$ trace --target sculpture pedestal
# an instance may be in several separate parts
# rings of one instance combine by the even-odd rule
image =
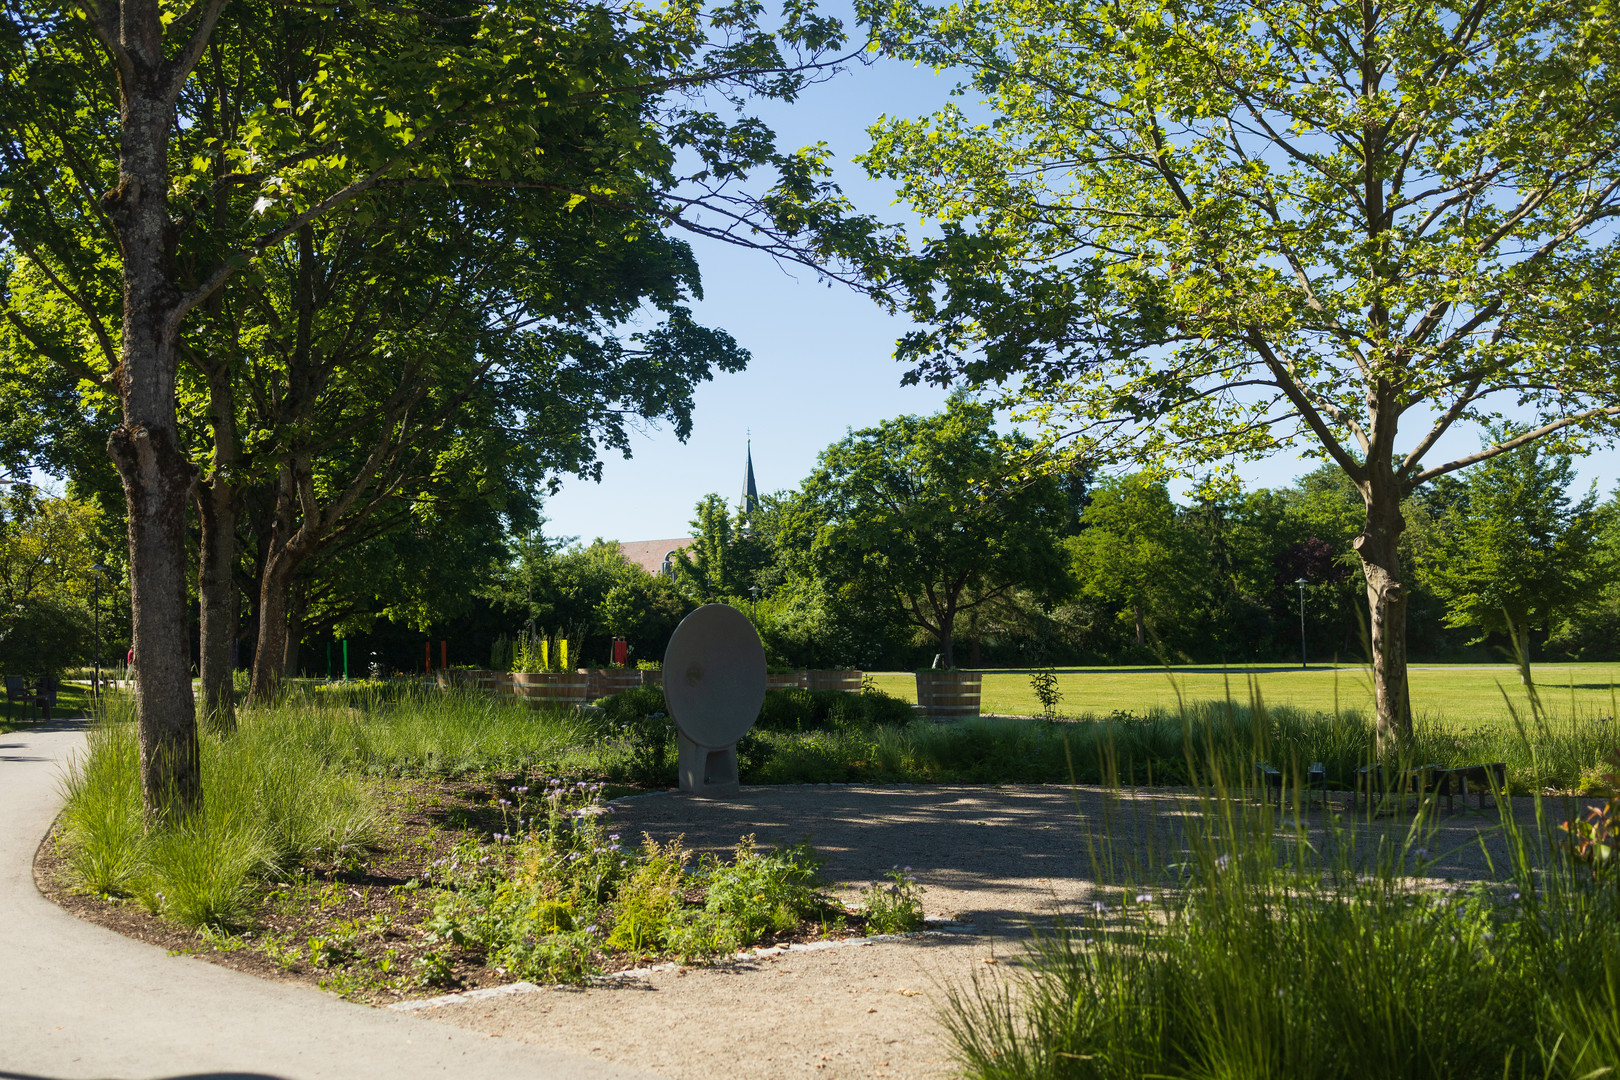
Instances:
[[[691,740],[683,733],[678,733],[678,773],[680,790],[697,794],[736,794],[739,789],[738,765],[735,744],[718,748],[701,746]]]

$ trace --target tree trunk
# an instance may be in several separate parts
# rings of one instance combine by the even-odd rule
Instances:
[[[947,669],[954,668],[953,633],[954,613],[940,615],[938,623],[942,665]]]
[[[295,678],[299,675],[300,649],[306,606],[307,581],[301,577],[295,579],[289,586],[287,606],[287,630],[283,658],[283,672],[285,678]]]
[[[183,452],[178,437],[175,407],[176,349],[169,323],[180,299],[173,278],[173,233],[167,210],[167,144],[174,113],[162,87],[167,82],[156,6],[126,14],[126,32],[137,58],[133,73],[122,78],[118,185],[102,201],[117,231],[123,266],[123,316],[119,384],[123,421],[109,436],[108,451],[119,473],[127,500],[133,645],[139,676],[135,690],[143,805],[150,822],[173,825],[200,805],[201,787],[195,707],[191,684],[185,523],[196,471]]]
[[[292,613],[291,592],[299,567],[310,554],[316,538],[307,532],[307,522],[300,525],[297,514],[300,471],[308,464],[295,458],[283,464],[279,471],[274,521],[268,537],[268,549],[259,583],[258,628],[248,700],[256,704],[270,702],[276,695],[286,668],[290,617]]]
[[[1515,653],[1514,659],[1520,671],[1521,685],[1530,686],[1533,681],[1530,664],[1531,659],[1530,642],[1530,628],[1528,616],[1511,616],[1508,621],[1510,635]]]
[[[285,666],[288,633],[289,595],[294,565],[284,547],[273,555],[267,564],[260,587],[258,631],[248,700],[255,704],[270,703],[278,693]]]
[[[1133,607],[1135,622],[1136,642],[1140,649],[1145,647],[1145,619],[1143,605],[1138,602]]]
[[[199,487],[197,502],[201,522],[199,571],[200,649],[199,671],[200,693],[205,721],[211,730],[225,734],[235,729],[232,646],[239,630],[234,573],[236,537],[236,491],[220,469],[216,450],[216,466],[211,477]]]
[[[1399,539],[1406,525],[1400,511],[1400,490],[1389,469],[1377,470],[1363,490],[1368,510],[1363,532],[1353,540],[1366,576],[1369,611],[1378,748],[1381,754],[1407,743],[1413,733],[1407,672],[1407,620],[1408,592],[1402,579],[1398,551]]]

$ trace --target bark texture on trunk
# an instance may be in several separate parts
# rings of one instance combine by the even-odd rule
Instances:
[[[235,729],[232,646],[238,630],[238,610],[234,572],[236,556],[236,491],[217,465],[211,476],[199,489],[197,500],[200,522],[199,587],[200,640],[199,667],[200,696],[205,720],[211,730],[227,733]]]
[[[291,589],[300,566],[312,553],[320,538],[319,523],[306,520],[300,523],[298,498],[301,478],[307,475],[307,463],[294,458],[279,469],[275,521],[270,531],[268,552],[260,578],[257,620],[258,630],[248,699],[256,704],[271,701],[278,693],[287,661]]]
[[[123,265],[123,317],[119,382],[123,421],[109,436],[108,450],[120,474],[128,508],[133,647],[139,675],[135,690],[143,804],[150,821],[169,825],[186,817],[200,804],[201,784],[195,709],[191,681],[185,522],[196,471],[179,444],[175,407],[176,349],[170,321],[180,302],[173,271],[173,230],[167,208],[167,145],[173,114],[156,5],[127,13],[126,43],[135,55],[132,70],[121,74],[122,100],[118,184],[102,201],[117,231]]]
[[[287,627],[283,657],[283,673],[286,678],[296,678],[299,674],[301,637],[303,631],[306,606],[306,580],[302,577],[295,577],[289,586],[287,605]]]
[[[1509,630],[1515,653],[1514,659],[1520,670],[1521,685],[1530,686],[1533,681],[1530,664],[1531,659],[1529,618],[1527,614],[1523,615],[1514,614],[1509,616]]]
[[[1364,491],[1368,507],[1365,528],[1354,542],[1366,575],[1374,685],[1378,746],[1381,754],[1407,742],[1413,734],[1407,671],[1407,609],[1409,597],[1402,575],[1398,551],[1399,540],[1406,524],[1400,512],[1400,489],[1391,477],[1373,477]]]

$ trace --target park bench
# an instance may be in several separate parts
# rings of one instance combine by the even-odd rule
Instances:
[[[5,679],[5,684],[7,699],[7,718],[10,720],[12,703],[18,701],[23,701],[25,705],[25,720],[27,715],[26,711],[27,705],[32,702],[33,694],[24,677],[7,675]]]
[[[1438,762],[1393,772],[1380,765],[1363,766],[1358,772],[1358,806],[1361,792],[1365,789],[1368,806],[1372,803],[1374,788],[1386,795],[1399,792],[1403,810],[1407,795],[1416,795],[1419,800],[1428,792],[1446,795],[1448,812],[1455,809],[1454,798],[1459,790],[1466,797],[1470,784],[1478,785],[1480,809],[1484,806],[1485,792],[1503,790],[1506,785],[1506,764],[1499,762],[1450,768]]]
[[[38,708],[42,719],[49,720],[50,711],[57,703],[60,686],[60,681],[50,676],[43,676],[32,686],[23,676],[6,676],[7,716],[9,720],[13,701],[22,701],[25,707],[24,720],[28,719],[28,708]]]
[[[1507,763],[1496,762],[1484,764],[1440,769],[1434,774],[1436,794],[1443,792],[1447,800],[1447,811],[1454,810],[1454,796],[1460,791],[1464,798],[1464,810],[1470,783],[1476,785],[1479,809],[1484,809],[1486,796],[1488,792],[1494,797],[1497,792],[1505,792],[1507,785]]]
[[[1357,772],[1357,791],[1356,806],[1360,805],[1364,793],[1367,805],[1371,808],[1376,790],[1381,798],[1398,792],[1401,798],[1401,809],[1405,809],[1407,795],[1416,794],[1420,801],[1423,794],[1433,786],[1434,777],[1444,766],[1438,762],[1405,769],[1391,770],[1380,764],[1363,765]]]
[[[1284,793],[1284,773],[1266,763],[1256,761],[1255,766],[1257,777],[1262,794],[1262,801],[1269,801],[1270,790],[1276,790],[1279,809],[1283,807]],[[1309,805],[1312,791],[1319,792],[1324,808],[1327,802],[1325,766],[1322,762],[1313,762],[1305,772],[1305,792],[1307,808]]]

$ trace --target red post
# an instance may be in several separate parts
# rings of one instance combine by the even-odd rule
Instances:
[[[448,669],[447,654],[447,641],[441,638],[440,647],[441,669]]]
[[[613,642],[613,660],[615,665],[621,667],[627,666],[628,654],[628,650],[627,641],[622,638],[616,638]]]
[[[432,672],[431,655],[431,640],[425,643],[425,670],[430,673]]]

